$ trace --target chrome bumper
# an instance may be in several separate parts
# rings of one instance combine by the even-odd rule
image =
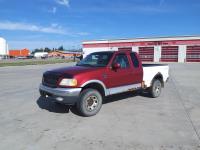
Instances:
[[[55,100],[61,103],[70,104],[75,104],[78,99],[80,93],[82,89],[83,88],[53,88],[45,86],[41,84],[40,83],[39,91],[40,89],[41,96],[53,98]]]

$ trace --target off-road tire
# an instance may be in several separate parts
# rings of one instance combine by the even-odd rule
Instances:
[[[76,105],[78,112],[79,110],[80,115],[87,117],[96,115],[100,110],[102,106],[102,102],[103,100],[102,96],[99,91],[98,91],[94,89],[89,88],[84,90],[83,90],[80,95],[79,99]]]
[[[162,89],[162,84],[160,80],[158,79],[154,79],[156,80],[153,80],[151,87],[149,89],[150,96],[154,98],[159,97],[161,93]]]

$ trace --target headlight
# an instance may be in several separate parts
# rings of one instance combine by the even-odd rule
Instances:
[[[75,79],[67,79],[65,78],[61,80],[59,84],[61,86],[76,86],[77,84],[77,80]]]

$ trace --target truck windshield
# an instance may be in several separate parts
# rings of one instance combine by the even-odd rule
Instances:
[[[87,56],[81,61],[78,64],[77,62],[77,66],[82,66],[97,67],[103,67],[107,66],[113,54],[113,52],[94,52],[96,53],[92,53]]]

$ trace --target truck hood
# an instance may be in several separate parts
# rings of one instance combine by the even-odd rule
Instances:
[[[52,70],[48,71],[49,72],[55,73],[57,74],[70,76],[72,77],[79,74],[86,73],[93,71],[94,71],[98,68],[96,67],[92,67],[78,66],[73,66],[71,67],[65,67]]]

